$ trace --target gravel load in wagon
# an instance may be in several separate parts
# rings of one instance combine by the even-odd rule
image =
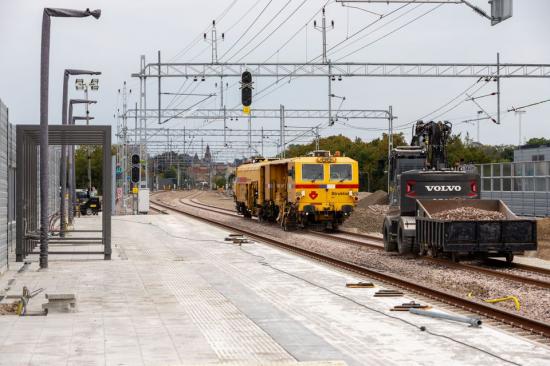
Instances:
[[[432,218],[444,220],[449,221],[449,220],[460,221],[473,221],[478,220],[482,221],[489,220],[506,220],[507,218],[505,214],[499,211],[494,211],[476,208],[474,207],[458,207],[460,208],[451,209],[438,212],[431,214]]]
[[[536,220],[518,217],[500,200],[457,199],[437,200],[419,199],[417,203],[416,232],[418,242],[421,248],[426,248],[439,253],[482,253],[508,256],[510,253],[536,249],[537,241]]]

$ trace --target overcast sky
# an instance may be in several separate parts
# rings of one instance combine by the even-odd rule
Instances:
[[[231,8],[232,0],[88,0],[0,0],[0,97],[10,109],[10,118],[13,123],[39,123],[39,66],[42,9],[46,7],[101,8],[101,19],[52,19],[50,93],[50,123],[60,123],[63,70],[67,68],[101,70],[100,90],[91,94],[99,103],[91,109],[96,123],[117,125],[113,116],[122,106],[118,91],[125,79],[133,92],[129,99],[130,106],[137,101],[138,82],[129,75],[139,70],[139,56],[144,53],[150,62],[156,61],[157,50],[161,50],[163,60],[186,62],[210,62],[210,46],[199,38],[215,18],[219,19],[225,9],[230,8],[217,24],[218,33],[225,32],[225,41],[219,43],[220,61],[235,61],[249,53],[241,62],[277,61],[286,62],[310,60],[321,52],[321,36],[309,21],[325,2],[318,0],[272,0],[237,0]],[[495,27],[464,5],[444,5],[428,13],[435,5],[412,4],[397,11],[398,5],[356,5],[379,14],[394,12],[340,45],[328,56],[332,61],[374,62],[496,62],[496,52],[501,53],[501,62],[550,64],[550,22],[550,0],[514,1],[514,16]],[[341,108],[385,109],[391,104],[398,118],[395,124],[400,126],[438,110],[427,117],[452,120],[456,131],[476,137],[476,125],[460,122],[475,117],[479,108],[460,94],[470,87],[480,95],[496,91],[496,83],[476,83],[475,79],[381,78],[345,78],[334,83],[333,94],[347,97]],[[252,108],[277,108],[283,103],[287,109],[327,108],[327,79],[295,79],[264,97],[254,99]],[[550,79],[502,79],[502,111],[550,98]],[[335,28],[328,33],[328,48],[344,40],[379,17],[365,11],[343,7],[333,0],[327,6],[327,19],[335,21]],[[518,118],[512,113],[502,113],[502,124],[498,126],[487,120],[481,122],[481,142],[491,144],[518,144]],[[527,109],[523,117],[523,138],[550,136],[550,102]],[[321,130],[323,135],[339,133],[368,140],[379,136],[382,132],[353,129],[350,125],[368,128],[385,128],[385,123],[374,121],[350,121],[347,126],[337,123],[333,128]],[[208,80],[195,86],[189,79],[182,90],[204,93],[216,92],[215,84],[219,80]],[[234,80],[228,80],[231,87],[225,96],[227,107],[239,105],[240,93]],[[496,96],[478,100],[482,107],[491,114],[496,112]],[[149,81],[148,107],[156,107],[156,79]],[[185,107],[198,102],[197,97],[175,99],[171,106]],[[174,92],[180,89],[184,80],[166,81],[163,91]],[[197,127],[203,123],[174,120],[166,125],[172,127]],[[278,128],[278,121],[254,121],[254,127]],[[200,107],[213,108],[219,106],[219,95],[204,102]],[[257,78],[255,92],[266,87],[272,80]],[[246,128],[246,119],[230,122],[230,128]],[[288,121],[292,125],[314,125],[325,121]],[[490,11],[486,0],[472,0],[474,4]],[[71,98],[83,97],[71,81]],[[277,30],[260,45],[255,46],[278,26]],[[221,128],[222,122],[212,122],[208,127]],[[246,34],[246,30],[263,9],[262,14]],[[334,108],[338,108],[340,101],[334,98]],[[282,47],[298,31],[295,38]],[[172,99],[167,97],[164,106]]]

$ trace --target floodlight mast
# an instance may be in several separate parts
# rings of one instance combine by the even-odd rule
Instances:
[[[48,268],[48,250],[49,216],[49,189],[48,184],[49,134],[48,123],[49,81],[50,37],[51,23],[51,17],[64,17],[81,18],[91,16],[97,19],[101,16],[101,10],[95,10],[91,11],[87,9],[83,11],[70,9],[48,8],[44,8],[43,13],[41,35],[40,85],[40,175],[40,249],[39,260],[40,268],[44,269]]]
[[[82,79],[76,79],[75,84],[77,90],[83,90],[85,93],[85,100],[88,101],[89,99],[89,90],[97,91],[99,88],[99,79],[93,78],[88,82],[86,82]],[[92,189],[91,166],[91,153],[89,147],[87,152],[88,152],[87,156],[88,160],[88,189],[90,193]],[[92,118],[89,118],[89,104],[91,103],[86,103],[86,125],[89,125],[89,120]]]
[[[60,231],[59,233],[60,237],[64,237],[66,229],[66,202],[65,198],[67,190],[67,151],[69,147],[65,146],[62,146],[61,154],[60,177],[61,194],[60,211]],[[69,124],[70,122],[67,118],[68,90],[68,82],[70,76],[81,75],[85,74],[88,75],[100,75],[102,72],[76,69],[65,69],[64,73],[63,82],[62,113],[62,124],[65,125]],[[70,201],[71,203],[69,213],[69,222],[72,223],[73,217],[72,212],[72,208],[74,201]]]

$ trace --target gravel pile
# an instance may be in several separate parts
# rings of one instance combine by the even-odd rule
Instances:
[[[11,315],[16,314],[18,306],[18,303],[12,303],[10,304],[0,304],[0,315]]]
[[[378,205],[374,205],[368,206],[368,209],[374,213],[380,215],[386,215],[389,210],[389,205],[382,205],[376,204]]]
[[[388,204],[388,196],[386,192],[382,190],[379,190],[374,192],[359,200],[356,207],[359,208],[366,208],[372,205],[380,205],[378,204],[384,205]]]
[[[303,232],[285,232],[277,225],[256,222],[192,208],[181,205],[176,196],[171,195],[170,199],[163,195],[162,200],[180,205],[182,209],[192,213],[200,212],[204,216],[247,230],[253,227],[256,232],[301,248],[324,254],[339,259],[355,263],[370,268],[391,273],[459,296],[470,296],[479,301],[513,295],[519,298],[521,305],[521,310],[517,313],[545,322],[550,322],[550,291],[534,286],[521,284],[484,275],[466,270],[448,268],[443,265],[436,264],[420,259],[413,259],[364,247],[332,241],[307,234]],[[513,302],[501,302],[493,306],[516,312]]]
[[[483,221],[502,220],[506,220],[506,216],[502,213],[498,211],[492,211],[480,209],[472,207],[459,207],[459,208],[441,211],[436,213],[432,214],[432,218],[444,220],[469,221]]]

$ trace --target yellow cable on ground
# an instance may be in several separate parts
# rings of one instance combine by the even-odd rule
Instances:
[[[496,303],[506,301],[513,300],[515,304],[516,310],[519,311],[521,307],[519,300],[516,296],[509,296],[500,298],[492,299],[488,299],[484,300],[485,302],[490,303]]]

